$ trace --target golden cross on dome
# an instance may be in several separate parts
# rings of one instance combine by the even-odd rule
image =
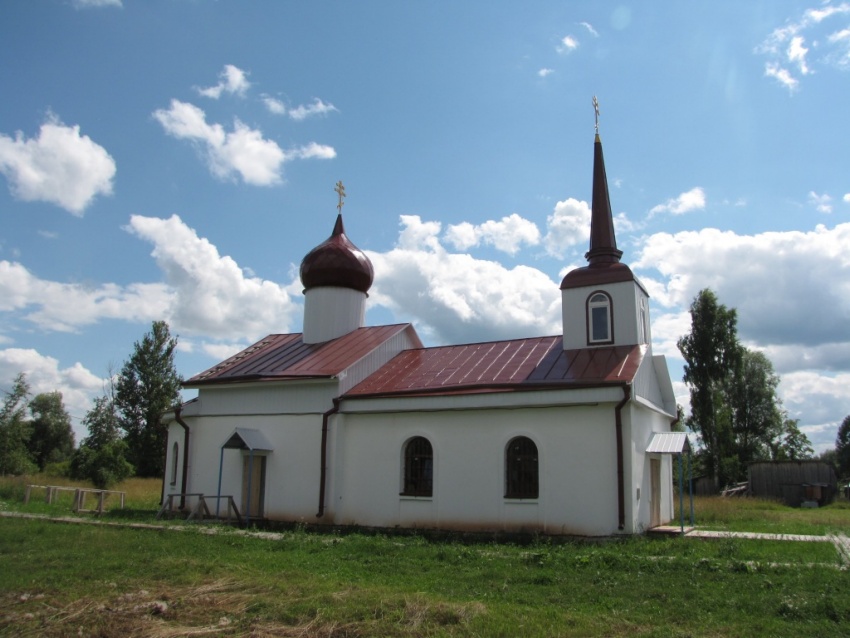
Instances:
[[[345,189],[343,184],[340,179],[337,183],[334,190],[339,196],[339,201],[337,207],[340,214],[343,206],[344,205],[343,198],[346,197]]]
[[[592,101],[595,113],[595,130],[597,135],[599,132],[599,117],[600,113],[598,100],[596,96],[593,96]]]

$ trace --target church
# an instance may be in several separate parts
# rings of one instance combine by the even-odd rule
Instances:
[[[677,408],[664,356],[652,354],[647,290],[624,262],[616,243],[601,141],[597,130],[594,146],[591,233],[586,265],[568,272],[561,282],[563,334],[425,348],[412,324],[365,326],[365,303],[375,275],[370,259],[353,244],[344,229],[341,206],[330,238],[307,253],[299,268],[304,290],[303,333],[271,335],[184,383],[199,395],[163,417],[168,433],[163,494],[167,502],[184,505],[199,497],[221,516],[229,502],[250,522],[277,521],[327,525],[494,533],[511,532],[579,536],[635,535],[674,518],[673,460],[669,443]]]

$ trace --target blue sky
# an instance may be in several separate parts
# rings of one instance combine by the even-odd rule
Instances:
[[[780,374],[784,405],[820,451],[833,445],[837,425],[850,411],[850,117],[850,2],[751,1],[747,2],[328,2],[161,0],[11,0],[0,4],[0,384],[6,390],[17,372],[27,372],[34,391],[61,390],[77,427],[111,367],[117,370],[154,319],[166,319],[180,339],[178,369],[187,378],[268,333],[300,331],[303,299],[296,268],[306,253],[330,234],[336,213],[335,182],[346,184],[346,232],[372,259],[377,273],[366,318],[369,325],[411,320],[429,345],[560,333],[560,279],[568,268],[583,265],[587,245],[594,123],[591,96],[600,98],[600,125],[620,249],[651,292],[654,348],[667,356],[680,402],[688,400],[675,340],[689,329],[688,305],[701,288],[710,287],[739,313],[739,335],[747,346],[765,351]]]

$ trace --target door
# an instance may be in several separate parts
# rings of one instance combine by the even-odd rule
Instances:
[[[266,456],[248,454],[243,456],[242,500],[241,509],[243,515],[247,518],[262,518],[264,514],[263,508],[264,504]]]
[[[661,483],[660,479],[661,473],[661,463],[660,459],[650,459],[651,485],[650,507],[651,511],[650,516],[650,527],[655,527],[661,525]]]

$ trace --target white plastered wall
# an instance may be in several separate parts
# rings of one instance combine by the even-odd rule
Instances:
[[[607,535],[618,532],[616,451],[614,403],[608,402],[597,405],[489,410],[427,411],[343,414],[335,436],[342,462],[335,484],[336,523],[386,527],[398,526],[478,531],[539,531],[550,534]],[[536,500],[504,499],[505,480],[504,471],[506,445],[516,436],[527,436],[537,444],[539,458],[540,494]],[[432,444],[434,456],[434,490],[432,498],[400,496],[404,445],[412,436],[425,436]]]

